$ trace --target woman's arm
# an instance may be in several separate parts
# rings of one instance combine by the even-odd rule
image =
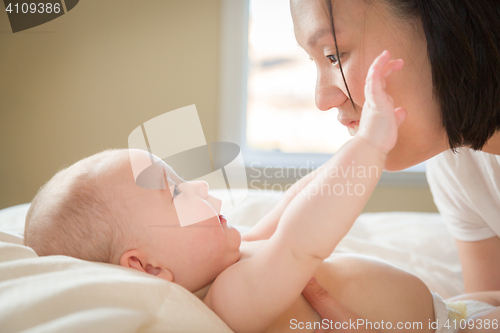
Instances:
[[[471,242],[456,240],[456,242],[463,271],[463,276],[466,293],[485,291],[489,291],[500,290],[500,238],[495,236],[491,238],[479,241],[475,241]]]

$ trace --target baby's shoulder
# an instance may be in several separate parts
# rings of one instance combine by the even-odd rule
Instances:
[[[220,288],[227,288],[231,289],[231,285],[236,267],[232,267],[238,263],[246,260],[252,257],[262,249],[265,244],[266,244],[267,240],[261,240],[257,241],[253,241],[249,242],[245,241],[241,241],[240,250],[241,255],[239,261],[227,268],[221,273],[217,277],[209,287],[209,289],[203,301],[206,305],[213,309],[212,306],[213,287]],[[219,284],[220,280],[224,280],[225,281]],[[232,271],[232,275],[229,271]]]

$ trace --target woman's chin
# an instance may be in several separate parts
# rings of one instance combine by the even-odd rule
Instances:
[[[408,163],[403,163],[400,161],[389,161],[389,158],[388,158],[385,165],[384,170],[385,171],[394,172],[404,170],[414,165],[410,165],[406,166],[407,164]]]
[[[392,172],[399,171],[403,170],[418,164],[426,160],[426,159],[417,158],[416,154],[405,154],[401,153],[394,149],[387,155],[387,158],[384,169],[386,171]]]

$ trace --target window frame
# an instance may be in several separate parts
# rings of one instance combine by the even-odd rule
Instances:
[[[235,143],[240,146],[247,167],[255,166],[256,161],[261,167],[293,167],[300,168],[309,167],[313,168],[318,167],[330,159],[332,155],[316,153],[286,153],[279,151],[274,152],[262,151],[249,148],[246,143],[246,109],[247,103],[248,55],[249,0],[221,0],[220,25],[220,71],[219,94],[218,140]],[[425,162],[399,172],[388,172],[384,171],[379,184],[389,186],[428,186],[425,174]]]

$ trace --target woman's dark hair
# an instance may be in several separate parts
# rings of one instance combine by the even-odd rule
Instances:
[[[500,126],[500,0],[383,0],[396,18],[405,20],[420,19],[426,36],[428,56],[430,60],[433,86],[433,94],[439,103],[443,126],[446,130],[450,147],[454,152],[457,147],[467,146],[479,151]],[[331,0],[325,0],[330,16],[338,60],[340,59],[337,45],[332,12]],[[339,61],[342,76],[347,87],[341,65]],[[351,94],[347,88],[348,95],[352,102]],[[369,3],[374,0],[364,0]]]

